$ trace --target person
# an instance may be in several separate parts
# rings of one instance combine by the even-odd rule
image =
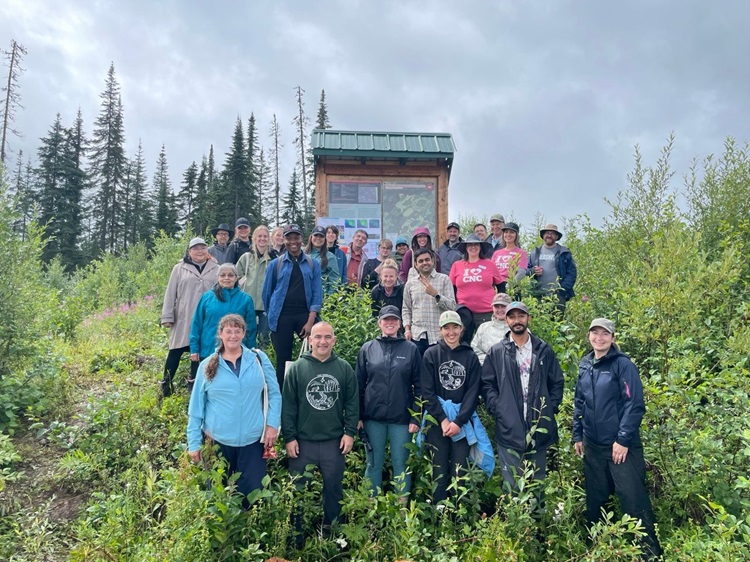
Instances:
[[[415,342],[422,356],[428,347],[436,343],[440,332],[439,319],[441,313],[450,310],[454,310],[456,306],[454,292],[449,277],[436,271],[433,259],[433,252],[430,248],[424,247],[414,252],[417,275],[409,279],[404,288],[402,316],[404,325],[406,339]]]
[[[399,276],[399,280],[404,284],[412,275],[416,276],[416,269],[413,262],[415,252],[421,248],[426,248],[433,252],[433,260],[436,271],[441,272],[441,262],[439,256],[434,253],[432,240],[429,229],[425,227],[419,227],[415,229],[411,242],[411,248],[407,251],[402,260]]]
[[[495,288],[500,282],[500,274],[492,260],[480,257],[492,251],[489,242],[481,240],[474,234],[468,236],[466,240],[459,245],[463,258],[453,264],[449,275],[451,283],[456,289],[456,300],[458,304],[466,306],[472,312],[475,328],[479,326],[492,318],[492,300],[495,294]]]
[[[519,234],[519,228],[517,224],[513,222],[509,222],[502,227],[502,235],[504,239],[504,243],[502,247],[498,247],[492,256],[493,261],[497,267],[500,273],[501,281],[499,288],[499,292],[507,292],[507,285],[509,276],[513,274],[515,281],[519,281],[527,275],[528,259],[528,253],[520,247],[518,238]]]
[[[617,495],[623,512],[641,521],[646,535],[643,540],[646,552],[652,559],[661,555],[661,549],[654,528],[655,519],[646,484],[646,472],[640,428],[645,411],[643,388],[638,370],[628,356],[621,351],[615,342],[615,324],[606,318],[596,318],[591,322],[588,333],[588,341],[592,349],[580,362],[578,380],[575,388],[572,438],[576,454],[583,457],[586,499],[586,516],[590,524],[600,521],[603,508],[613,493]]]
[[[329,225],[326,229],[326,241],[328,250],[336,256],[336,260],[339,268],[341,282],[343,283],[346,278],[346,273],[347,265],[346,256],[342,249],[339,246],[339,236],[340,232],[338,227],[334,225]]]
[[[447,238],[440,246],[437,253],[440,258],[441,264],[440,273],[449,275],[453,264],[462,258],[462,254],[458,246],[463,240],[460,236],[460,226],[455,222],[450,222],[447,228]]]
[[[383,263],[392,256],[393,244],[388,238],[384,238],[379,241],[378,248],[378,255],[374,258],[368,259],[365,265],[363,272],[364,281],[363,288],[372,289],[379,281],[379,277]]]
[[[403,257],[409,249],[408,242],[404,236],[398,236],[395,241],[395,252],[393,258],[396,262],[400,269]]]
[[[309,340],[311,349],[292,364],[283,385],[282,396],[282,432],[289,461],[290,474],[304,474],[308,465],[315,465],[320,470],[323,481],[323,527],[327,532],[340,514],[343,495],[343,482],[345,458],[352,448],[359,418],[359,395],[356,376],[351,366],[334,353],[336,339],[333,328],[327,321],[313,325]],[[301,531],[301,515],[294,517],[298,533]],[[298,534],[297,543],[301,547],[302,535]],[[303,485],[306,481],[304,476],[299,483]]]
[[[165,364],[163,378],[161,384],[162,396],[167,397],[173,393],[173,380],[183,353],[190,353],[189,339],[192,320],[195,309],[202,295],[217,282],[219,265],[209,258],[205,241],[200,236],[190,240],[186,254],[173,268],[166,288],[160,321],[161,325],[170,329],[169,342],[169,350]],[[199,364],[197,361],[192,361],[188,380],[195,379]]]
[[[506,293],[496,293],[492,301],[493,313],[492,319],[488,322],[483,323],[477,330],[471,342],[472,349],[474,350],[481,364],[483,365],[487,354],[492,347],[504,339],[510,330],[506,322],[506,306],[511,303],[511,299]]]
[[[487,238],[488,234],[487,228],[485,224],[480,222],[475,224],[472,230],[473,233],[478,236],[481,240],[485,240]]]
[[[256,344],[256,338],[257,328],[255,306],[252,298],[245,293],[239,288],[237,271],[234,265],[230,263],[219,265],[217,282],[211,290],[204,293],[197,305],[193,317],[190,334],[190,361],[201,361],[213,354],[216,348],[216,337],[220,320],[228,314],[233,313],[242,317],[246,325],[245,338],[242,343],[248,348],[254,348]],[[188,388],[192,389],[194,381],[188,380]]]
[[[491,245],[493,251],[504,247],[505,245],[503,233],[503,229],[505,224],[505,217],[501,214],[493,214],[490,219],[490,233],[485,240],[487,242]]]
[[[263,351],[247,349],[242,343],[246,338],[246,326],[242,316],[230,313],[220,320],[218,328],[219,348],[200,364],[197,374],[195,387],[190,397],[188,409],[187,437],[189,457],[196,463],[202,461],[201,445],[204,439],[216,444],[229,466],[227,476],[238,473],[237,490],[244,495],[261,488],[266,469],[265,453],[274,449],[280,427],[281,405],[281,394],[271,362]],[[246,510],[250,505],[245,497],[243,504]]]
[[[281,227],[274,227],[270,233],[271,247],[277,254],[279,256],[285,251],[284,236],[284,229]]]
[[[554,224],[548,224],[539,231],[544,244],[535,248],[529,257],[528,268],[529,274],[534,277],[536,287],[534,291],[535,296],[553,295],[557,297],[557,309],[564,315],[567,302],[575,295],[574,288],[577,276],[577,270],[572,254],[568,248],[558,243],[563,235]]]
[[[529,332],[530,315],[526,304],[514,300],[506,307],[506,321],[510,329],[509,336],[491,348],[484,361],[482,373],[482,391],[488,412],[495,420],[495,436],[503,478],[511,490],[517,490],[517,478],[523,474],[523,462],[529,460],[534,467],[534,478],[540,481],[546,477],[546,461],[548,447],[558,441],[558,431],[555,417],[562,400],[564,383],[563,374],[553,349],[545,342]]]
[[[251,230],[249,222],[247,218],[241,217],[236,220],[235,227],[236,235],[230,244],[234,262],[232,263],[237,264],[241,256],[251,250],[251,245],[250,236]]]
[[[284,231],[284,235],[286,251],[269,263],[263,285],[262,298],[267,315],[271,337],[276,356],[276,369],[279,386],[283,388],[283,381],[286,362],[291,360],[295,333],[302,339],[309,336],[322,306],[322,277],[319,263],[302,252],[302,231],[297,224],[289,224]]]
[[[478,402],[481,380],[481,366],[471,347],[461,341],[462,324],[458,313],[452,310],[443,312],[439,317],[440,341],[424,353],[421,384],[425,413],[433,417],[438,424],[428,424],[424,441],[431,446],[433,472],[432,477],[436,485],[433,497],[434,504],[446,499],[451,476],[468,466],[470,447],[465,427],[474,416]]]
[[[400,315],[403,305],[403,294],[404,286],[398,282],[398,267],[393,259],[388,259],[383,262],[381,270],[379,283],[373,287],[370,293],[372,302],[373,316],[377,317],[380,310],[383,306],[392,305],[398,309]]]
[[[321,226],[316,226],[311,233],[304,251],[307,254],[320,264],[322,280],[322,288],[324,296],[330,295],[337,290],[341,283],[340,270],[334,254],[328,251],[326,241],[326,229]]]
[[[353,236],[346,255],[347,264],[346,275],[347,283],[354,286],[364,287],[364,268],[368,258],[364,248],[368,240],[368,235],[366,231],[362,229],[357,229]]]
[[[237,263],[237,271],[240,276],[239,285],[244,292],[252,298],[255,308],[255,312],[257,319],[257,337],[260,347],[266,349],[270,342],[270,332],[267,315],[262,296],[262,289],[270,262],[278,256],[276,251],[270,245],[270,233],[267,225],[258,225],[253,232],[251,239],[252,244],[251,251],[244,253]]]
[[[234,263],[233,251],[229,243],[229,241],[234,234],[234,230],[229,227],[226,223],[221,223],[215,228],[211,230],[211,232],[215,240],[214,245],[209,248],[208,252],[216,261],[220,265],[224,263]]]
[[[365,450],[367,460],[365,476],[370,482],[374,496],[382,486],[382,473],[385,460],[386,443],[390,443],[390,454],[394,479],[397,483],[397,492],[405,498],[410,492],[411,476],[406,469],[409,452],[407,445],[411,442],[413,434],[419,431],[418,421],[413,414],[416,410],[415,398],[421,396],[420,385],[422,360],[415,345],[400,335],[401,317],[399,309],[392,305],[387,305],[379,310],[378,318],[379,336],[365,343],[359,351],[355,371],[358,383],[360,406],[360,421],[358,427],[363,428],[371,446]]]

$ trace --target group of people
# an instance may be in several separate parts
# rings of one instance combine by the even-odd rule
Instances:
[[[402,253],[401,266],[387,254],[387,240],[377,265],[368,269],[363,251],[368,235],[355,236],[342,262],[336,252],[338,233],[315,228],[303,252],[301,228],[290,224],[282,231],[284,251],[267,261],[261,286],[261,310],[241,283],[246,268],[210,260],[204,240],[192,239],[184,259],[175,266],[167,289],[162,322],[172,327],[165,379],[184,351],[191,352],[191,378],[195,384],[189,404],[188,450],[193,460],[201,460],[201,446],[207,441],[217,443],[232,472],[242,473],[236,485],[243,495],[259,487],[280,432],[283,438],[291,473],[303,475],[308,464],[317,466],[323,477],[323,526],[331,526],[340,514],[345,461],[357,435],[364,441],[367,459],[365,474],[375,495],[384,489],[383,466],[389,449],[395,491],[406,500],[411,483],[407,464],[414,435],[429,448],[432,458],[433,501],[440,502],[450,494],[450,479],[464,472],[473,460],[490,474],[496,462],[511,494],[528,466],[537,481],[546,477],[548,451],[558,440],[556,415],[563,397],[563,375],[552,348],[529,331],[531,317],[527,305],[498,290],[510,275],[534,275],[540,285],[551,267],[557,274],[549,286],[563,306],[572,294],[576,268],[569,251],[558,243],[563,234],[552,224],[539,232],[545,244],[528,255],[517,246],[518,227],[514,223],[502,224],[493,246],[496,216],[492,218],[493,234],[485,240],[474,234],[462,241],[457,224],[448,225],[448,240],[435,252],[428,231],[415,232],[411,247]],[[617,494],[623,511],[641,520],[646,531],[645,548],[655,556],[660,552],[645,480],[645,466],[639,428],[645,409],[641,382],[635,365],[617,348],[613,322],[595,318],[587,332],[592,351],[582,359],[575,394],[573,437],[576,453],[583,456],[588,520],[595,523],[612,494]],[[320,319],[326,267],[354,285],[376,272],[379,281],[371,288],[380,336],[362,344],[355,367],[335,355],[335,327]],[[275,368],[262,350],[255,348],[259,309],[266,316],[276,356]],[[250,247],[237,261],[270,257],[270,231],[257,227]],[[181,286],[199,291],[186,340],[178,339],[177,320],[190,309]],[[475,411],[481,399],[494,420],[494,451]],[[291,363],[292,345],[297,336],[309,341],[309,350]],[[470,323],[478,327],[471,338],[466,335]],[[254,243],[260,228],[260,250]]]

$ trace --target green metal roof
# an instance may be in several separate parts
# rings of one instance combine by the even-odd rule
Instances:
[[[428,159],[447,159],[452,161],[456,149],[451,135],[447,133],[413,133],[345,131],[314,129],[312,133],[312,151],[314,155],[353,157]]]

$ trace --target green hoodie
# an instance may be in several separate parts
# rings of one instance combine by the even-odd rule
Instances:
[[[282,396],[282,432],[286,443],[299,439],[311,441],[324,441],[341,438],[344,433],[353,437],[356,433],[359,416],[359,397],[357,380],[351,366],[333,353],[326,361],[321,362],[310,354],[304,354],[288,368],[284,380]]]

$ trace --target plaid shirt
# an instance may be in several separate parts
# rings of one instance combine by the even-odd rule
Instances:
[[[422,284],[418,275],[410,276],[404,287],[402,316],[404,325],[409,326],[412,333],[412,340],[420,340],[425,334],[430,345],[437,342],[439,333],[439,318],[441,313],[448,310],[455,310],[456,304],[453,287],[448,276],[434,271],[429,276],[429,282],[438,291],[439,300],[429,295]]]

